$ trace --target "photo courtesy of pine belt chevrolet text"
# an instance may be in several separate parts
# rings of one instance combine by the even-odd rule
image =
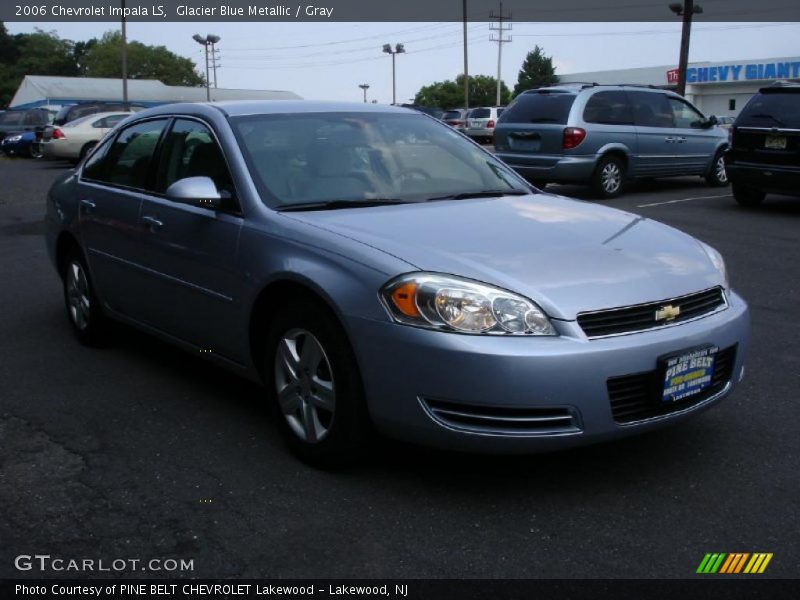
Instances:
[[[715,249],[682,232],[645,217],[540,191],[498,158],[450,126],[421,112],[396,106],[279,100],[166,105],[128,115],[51,188],[47,201],[47,249],[62,280],[67,315],[79,341],[97,347],[113,333],[112,320],[130,324],[264,385],[263,399],[275,407],[286,444],[302,461],[332,467],[360,457],[374,434],[452,450],[498,453],[549,451],[610,440],[677,423],[714,405],[732,392],[743,376],[749,333],[748,307],[731,287],[723,259]],[[585,123],[589,101],[614,102],[619,90],[588,89],[525,94],[521,102],[553,103],[570,126],[572,105]],[[546,144],[548,125],[515,126],[512,119],[499,134],[502,148],[513,147],[533,165],[535,143]],[[721,132],[699,129],[713,147],[696,173],[714,177]],[[629,92],[643,103],[673,101],[647,92]],[[610,196],[617,192],[598,180],[598,188]]]

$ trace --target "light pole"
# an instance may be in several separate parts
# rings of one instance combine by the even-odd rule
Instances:
[[[209,46],[213,47],[217,43],[222,39],[218,36],[213,34],[208,34],[205,38],[197,33],[192,38],[198,43],[204,46],[205,54],[205,64],[207,101],[211,101],[210,90],[209,57]],[[215,74],[215,85],[216,83],[216,72]]]
[[[405,53],[404,44],[398,42],[393,49],[391,44],[383,44],[383,52],[392,55],[392,74],[393,96],[393,100],[392,104],[396,105],[396,70],[395,59],[397,54]]]
[[[367,104],[367,90],[369,89],[370,85],[365,83],[364,84],[360,84],[357,86],[363,90],[363,102]]]
[[[677,2],[669,5],[670,10],[677,15],[682,17],[682,31],[679,62],[679,69],[677,93],[683,96],[685,95],[686,79],[686,73],[688,65],[688,59],[692,18],[694,14],[700,14],[704,11],[701,6],[697,4],[692,0],[684,0],[683,4]]]

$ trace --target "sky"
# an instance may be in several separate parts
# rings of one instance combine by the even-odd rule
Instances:
[[[247,89],[288,89],[307,99],[361,101],[363,92],[357,85],[369,83],[368,98],[385,104],[392,101],[392,58],[381,51],[383,43],[405,43],[406,53],[397,56],[397,102],[409,102],[422,85],[453,78],[463,71],[462,23],[139,23],[128,23],[128,39],[166,47],[171,51],[194,60],[200,70],[204,69],[203,47],[192,40],[193,33],[220,35],[218,81],[219,87]],[[553,59],[558,73],[564,74],[590,71],[666,65],[677,66],[681,23],[512,23],[511,42],[503,44],[502,78],[512,89],[525,54],[537,44]],[[799,54],[800,23],[701,23],[693,25],[689,61],[730,61],[795,56]],[[469,73],[497,76],[497,43],[490,41],[490,23],[470,23],[468,27]],[[35,26],[75,41],[98,37],[116,25],[109,23],[6,23],[9,33],[33,32]]]

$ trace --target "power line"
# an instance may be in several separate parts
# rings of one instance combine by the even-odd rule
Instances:
[[[518,37],[596,37],[612,35],[615,36],[629,36],[663,34],[674,34],[679,32],[679,29],[655,29],[651,30],[621,31],[585,32],[559,33],[514,33]],[[735,26],[713,27],[696,27],[693,31],[706,31],[710,32],[743,29],[755,29],[771,27],[788,26],[797,26],[799,23],[774,23],[770,24],[748,25]]]
[[[511,18],[511,14],[505,14],[503,11],[503,5],[502,0],[499,1],[499,13],[490,12],[490,18],[494,23],[490,26],[490,30],[497,33],[497,37],[491,37],[491,41],[498,43],[497,68],[496,91],[496,106],[501,106],[501,101],[502,81],[501,77],[502,57],[502,50],[503,44],[511,42],[511,36],[504,38],[504,34],[510,31],[512,27],[510,22]]]

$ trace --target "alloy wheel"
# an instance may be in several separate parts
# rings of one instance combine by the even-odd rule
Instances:
[[[279,342],[276,354],[274,367],[276,392],[280,409],[290,428],[300,439],[308,443],[317,443],[327,436],[333,423],[336,401],[336,396],[330,360],[318,339],[310,332],[304,329],[292,329],[283,335]]]
[[[83,331],[88,327],[91,314],[91,304],[88,280],[83,267],[79,261],[71,261],[68,266],[66,275],[67,279],[66,284],[68,305],[70,318],[77,329]]]
[[[609,194],[615,194],[621,185],[622,176],[619,166],[613,162],[608,162],[603,168],[601,172],[601,183],[604,191]]]
[[[728,181],[725,165],[724,159],[721,155],[717,160],[715,167],[715,175],[720,184],[726,184]]]

